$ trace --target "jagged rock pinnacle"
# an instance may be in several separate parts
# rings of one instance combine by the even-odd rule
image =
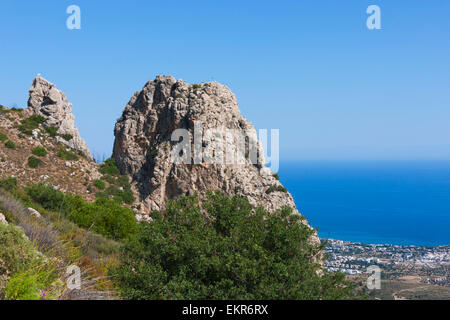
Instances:
[[[29,114],[34,114],[43,116],[46,120],[44,124],[45,127],[54,127],[58,128],[58,134],[65,135],[70,135],[71,139],[64,139],[59,136],[57,138],[59,142],[72,148],[80,151],[89,158],[93,158],[86,143],[81,137],[77,128],[74,122],[75,117],[72,112],[72,105],[68,100],[65,94],[61,91],[57,89],[55,85],[46,80],[39,74],[34,80],[29,92],[28,108],[27,110]]]
[[[202,200],[207,191],[222,190],[225,194],[245,196],[253,206],[261,206],[272,212],[284,206],[292,207],[297,212],[293,198],[281,185],[265,166],[265,162],[261,145],[257,143],[257,162],[250,162],[247,158],[240,164],[209,163],[205,160],[198,164],[175,164],[170,157],[171,150],[176,144],[170,138],[175,129],[186,129],[193,138],[195,123],[201,122],[204,129],[225,128],[250,132],[250,139],[256,139],[256,131],[250,122],[241,116],[236,98],[229,88],[216,82],[211,82],[192,85],[171,76],[157,76],[155,80],[147,82],[141,91],[135,93],[126,106],[115,127],[115,139],[113,155],[123,174],[129,174],[141,197],[149,211],[163,209],[167,199],[174,199],[180,196],[197,193]],[[207,154],[212,142],[206,139],[202,144],[203,151]]]

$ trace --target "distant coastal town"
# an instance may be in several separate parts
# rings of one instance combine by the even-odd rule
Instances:
[[[424,297],[435,298],[431,293],[437,291],[443,291],[445,296],[450,294],[450,246],[437,246],[433,247],[419,246],[408,246],[384,244],[367,244],[331,239],[326,239],[326,251],[328,258],[324,266],[331,271],[340,271],[347,274],[349,278],[363,280],[367,275],[367,268],[372,265],[378,265],[382,271],[382,278],[385,283],[389,282],[389,292],[396,300],[401,298],[399,292],[405,297],[412,298]]]

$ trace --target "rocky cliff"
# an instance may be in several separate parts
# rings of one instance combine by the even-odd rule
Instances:
[[[27,110],[28,114],[34,114],[42,116],[46,119],[43,127],[55,127],[59,136],[57,137],[57,141],[85,154],[89,158],[93,158],[85,141],[81,137],[77,128],[74,123],[75,118],[72,112],[72,105],[68,100],[64,92],[57,89],[56,86],[38,75],[33,81],[32,85],[29,92],[28,108]]]
[[[115,127],[115,139],[113,155],[122,173],[130,176],[149,212],[153,210],[163,209],[166,200],[196,193],[203,199],[208,190],[220,190],[229,195],[238,195],[246,197],[252,205],[262,206],[269,211],[274,211],[283,206],[290,206],[297,212],[293,198],[265,165],[262,147],[256,140],[256,132],[251,123],[241,116],[235,96],[226,86],[215,82],[192,85],[169,76],[158,76],[155,80],[147,82],[142,90],[135,93],[126,106]],[[244,157],[236,157],[237,161],[215,161],[216,141],[223,141],[226,149],[237,143],[237,139],[227,139],[224,129],[236,132],[246,132],[246,150]],[[189,146],[181,150],[192,160],[190,163],[176,163],[171,155],[183,139],[174,139],[173,134],[178,129],[183,129],[189,133]],[[251,144],[255,142],[252,157],[248,155]],[[208,129],[217,129],[211,136],[207,136]],[[200,148],[204,156],[197,157],[196,152]],[[202,128],[200,134],[194,129],[200,124]],[[201,139],[200,145],[194,141],[196,137]]]

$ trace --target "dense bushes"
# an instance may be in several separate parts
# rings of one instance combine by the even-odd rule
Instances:
[[[52,211],[57,212],[61,214],[83,228],[87,228],[112,239],[123,239],[135,232],[136,223],[133,211],[127,208],[121,206],[112,200],[104,199],[99,199],[94,203],[89,203],[80,197],[69,194],[64,194],[63,192],[56,190],[51,186],[43,184],[39,184],[27,188],[26,191],[31,199],[46,209]]]
[[[322,248],[310,243],[309,239],[313,231],[301,222],[301,216],[292,214],[291,208],[285,208],[271,215],[259,208],[254,212],[246,199],[236,197],[230,198],[217,193],[208,195],[208,201],[201,206],[195,197],[185,197],[176,202],[169,201],[165,212],[153,212],[153,222],[139,224],[139,232],[123,246],[120,256],[121,266],[112,271],[125,299],[337,299],[352,297],[352,289],[341,274],[329,273],[313,261]],[[320,269],[323,275],[317,274]]]
[[[81,227],[91,229],[98,233],[113,239],[124,239],[134,233],[136,228],[136,224],[134,214],[130,209],[121,206],[112,201],[105,199],[100,199],[93,203],[83,203],[83,199],[75,197],[70,200],[71,210],[68,212],[67,217]]]
[[[6,136],[4,133],[0,133],[0,141],[4,142],[4,141],[8,140],[7,134]]]
[[[10,275],[24,269],[25,267],[29,265],[36,256],[34,249],[29,241],[25,237],[22,231],[13,225],[4,225],[0,222],[0,275]]]

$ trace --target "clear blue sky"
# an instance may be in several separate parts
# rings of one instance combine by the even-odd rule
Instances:
[[[77,125],[95,155],[111,154],[115,121],[133,93],[158,74],[169,74],[193,83],[215,80],[228,85],[237,96],[242,113],[258,128],[280,128],[281,160],[346,159],[450,159],[450,0],[416,1],[347,0],[269,1],[196,0],[184,1],[118,1],[84,0],[58,1],[0,0],[0,105],[25,107],[32,79],[39,73],[65,91],[73,105]],[[371,3],[381,6],[382,30],[369,31],[366,27],[366,9]],[[80,6],[82,14],[82,30],[66,29],[66,8],[73,3]]]

